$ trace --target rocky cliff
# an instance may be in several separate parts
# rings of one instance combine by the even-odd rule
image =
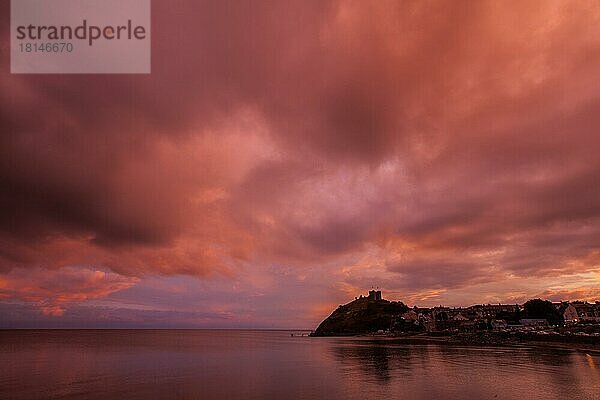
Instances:
[[[393,302],[386,300],[361,297],[345,305],[340,306],[327,318],[320,324],[313,334],[313,336],[344,336],[357,335],[391,329],[390,328],[395,319],[408,310],[407,306],[401,302]]]

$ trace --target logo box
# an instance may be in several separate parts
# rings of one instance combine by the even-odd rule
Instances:
[[[11,0],[11,73],[31,74],[42,73],[64,74],[89,73],[147,74],[151,72],[151,0]]]

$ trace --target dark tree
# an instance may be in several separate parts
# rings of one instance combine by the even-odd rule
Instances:
[[[523,316],[521,312],[517,307],[514,312],[508,311],[501,311],[497,313],[495,318],[499,320],[505,320],[507,323],[512,324],[518,324],[519,321]]]
[[[528,301],[524,305],[524,311],[526,318],[534,318],[547,319],[551,323],[556,323],[561,322],[562,318],[558,311],[550,301],[538,299],[533,299]]]

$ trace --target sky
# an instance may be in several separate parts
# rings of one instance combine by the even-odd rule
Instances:
[[[551,300],[600,300],[600,5],[594,1],[308,1],[152,1],[152,73],[148,75],[10,75],[8,0],[0,2],[0,327],[180,327],[203,328],[313,328],[335,308],[378,285],[385,298],[421,306],[516,302],[539,297]]]

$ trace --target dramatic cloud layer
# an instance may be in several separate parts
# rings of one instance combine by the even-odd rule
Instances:
[[[152,2],[152,75],[9,75],[8,2],[2,2],[0,94],[0,291],[2,314],[19,326],[35,318],[31,306],[77,324],[119,321],[137,326],[178,324],[188,326],[307,326],[319,320],[330,308],[374,284],[382,286],[389,296],[419,304],[465,304],[484,301],[518,301],[533,296],[593,299],[600,291],[600,134],[600,6],[595,2],[527,2],[319,1],[253,2],[191,1]]]

